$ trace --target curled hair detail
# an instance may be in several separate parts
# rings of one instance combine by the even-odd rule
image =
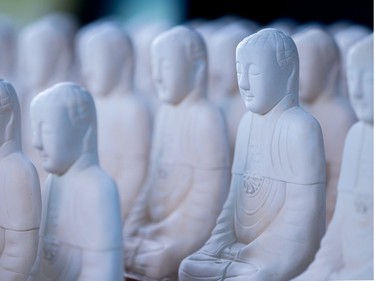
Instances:
[[[277,29],[271,28],[265,28],[249,36],[244,39],[239,43],[237,48],[250,47],[260,46],[262,48],[271,47],[276,49],[276,56],[278,64],[282,67],[286,67],[288,65],[292,62],[298,61],[298,54],[296,46],[294,42],[290,36],[286,35],[281,31]]]

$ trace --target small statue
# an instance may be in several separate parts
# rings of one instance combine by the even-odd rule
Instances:
[[[90,29],[82,33],[80,39],[80,63],[83,83],[93,96],[96,105],[98,126],[98,151],[102,167],[116,181],[119,191],[123,221],[125,221],[146,178],[151,142],[152,125],[151,114],[146,104],[133,89],[134,80],[134,56],[132,43],[129,35],[115,23],[103,21],[92,25]]]
[[[38,260],[33,269],[33,276],[35,280],[72,281],[94,280],[101,281],[105,280],[118,281],[123,280],[123,260],[122,227],[119,198],[116,183],[100,168],[97,152],[97,138],[96,115],[94,100],[87,90],[72,82],[61,82],[40,93],[31,101],[31,115],[33,134],[33,145],[40,152],[44,169],[49,173],[43,191],[43,207],[38,254]]]
[[[152,43],[151,50],[153,77],[161,104],[154,128],[149,173],[142,191],[130,213],[124,228],[125,273],[127,277],[142,280],[177,280],[178,268],[184,258],[200,248],[209,237],[227,194],[229,182],[229,144],[224,115],[216,106],[207,99],[207,60],[206,45],[198,32],[185,26],[176,26],[158,35]]]
[[[229,194],[211,236],[200,249],[183,260],[179,269],[179,281],[213,280],[286,281],[302,272],[313,259],[325,230],[325,173],[324,146],[321,128],[316,119],[300,108],[298,101],[299,62],[297,49],[291,37],[276,29],[265,28],[243,39],[237,46],[236,53],[238,82],[241,95],[249,112],[245,114],[239,125]]]

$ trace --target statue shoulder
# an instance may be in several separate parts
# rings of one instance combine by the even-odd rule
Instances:
[[[41,210],[41,195],[39,179],[36,169],[29,159],[24,156],[21,152],[16,152],[7,156],[6,159],[2,159],[1,168],[2,170],[4,167],[3,180],[4,186],[2,190],[2,203],[6,215],[3,219],[4,227],[19,230],[25,230],[39,227]]]

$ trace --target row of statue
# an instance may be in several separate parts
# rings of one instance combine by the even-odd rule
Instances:
[[[371,280],[373,276],[373,31],[353,24],[335,31],[317,23],[292,28],[289,21],[260,26],[249,20],[229,18],[210,23],[194,22],[176,25],[148,25],[142,35],[139,28],[123,27],[113,20],[103,19],[77,29],[72,19],[60,14],[45,17],[20,31],[18,38],[18,71],[2,71],[0,83],[0,208],[0,281],[178,281],[252,281]]]

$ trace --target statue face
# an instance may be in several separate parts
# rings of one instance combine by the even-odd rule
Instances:
[[[373,106],[373,69],[371,66],[372,60],[369,62],[367,62],[352,60],[347,70],[348,78],[349,95],[351,103],[359,120],[368,123],[373,123],[373,113],[374,115]]]
[[[299,40],[295,40],[298,49],[300,66],[299,87],[300,99],[304,102],[309,102],[314,100],[321,92],[326,79],[328,79],[327,75],[327,71],[325,71],[323,64],[327,62],[322,61],[322,56],[319,55],[319,51],[311,40],[301,39],[301,43]]]
[[[152,48],[152,75],[160,100],[172,104],[178,104],[191,92],[192,88],[191,76],[193,75],[192,70],[191,63],[187,60],[186,55],[181,44],[177,44],[174,42],[159,42],[158,45]]]
[[[55,68],[55,59],[54,57],[56,54],[53,49],[53,47],[49,46],[45,41],[39,40],[32,40],[30,45],[25,46],[21,46],[21,59],[23,63],[23,67],[22,71],[25,73],[25,77],[29,86],[33,88],[38,88],[44,86],[49,80],[52,75],[51,72],[53,72]]]
[[[278,64],[276,58],[275,51],[269,48],[253,47],[244,47],[237,49],[236,56],[237,74],[240,91],[242,97],[248,110],[258,114],[264,114],[270,111],[287,93],[287,87],[288,77]]]
[[[83,77],[85,81],[86,85],[94,95],[103,96],[108,94],[117,84],[120,78],[121,68],[121,61],[115,61],[115,54],[111,54],[110,51],[106,45],[105,42],[101,43],[96,40],[91,45],[86,48],[86,53],[81,55],[81,69]]]
[[[238,93],[238,86],[236,74],[236,61],[234,53],[235,53],[236,45],[234,42],[230,42],[218,39],[214,41],[209,53],[210,57],[209,61],[211,85],[214,90],[213,95],[219,94],[215,91],[219,91],[226,94],[230,94],[233,89],[237,89]],[[215,44],[215,41],[219,41],[219,44]]]
[[[31,107],[31,116],[33,136],[33,146],[40,152],[44,169],[50,173],[61,175],[65,173],[79,157],[81,153],[82,133],[78,131],[77,126],[73,126],[67,114],[67,111],[62,106],[52,105],[50,102],[45,104],[36,104]]]

